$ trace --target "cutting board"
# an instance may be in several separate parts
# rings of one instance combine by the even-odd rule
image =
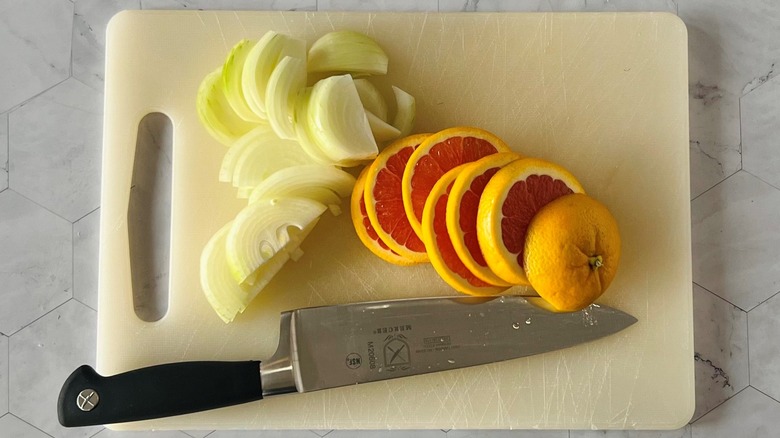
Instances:
[[[557,352],[472,368],[311,393],[287,395],[204,413],[112,426],[116,429],[333,428],[586,428],[667,429],[681,427],[692,417],[694,402],[689,183],[686,28],[675,15],[651,13],[492,14],[271,12],[129,12],[117,14],[108,26],[100,251],[97,369],[105,375],[160,363],[190,360],[241,360],[269,358],[277,346],[280,312],[302,307],[410,297],[455,295],[428,265],[399,268],[370,255],[355,236],[348,213],[335,217],[327,213],[303,244],[304,257],[287,265],[244,314],[226,326],[210,308],[199,287],[199,255],[208,238],[244,206],[230,185],[217,182],[219,163],[226,149],[211,138],[199,124],[194,101],[200,80],[222,63],[230,47],[242,38],[258,38],[270,28],[311,41],[333,29],[352,29],[373,36],[390,55],[389,75],[378,80],[379,87],[399,86],[417,97],[416,133],[460,125],[478,126],[496,133],[520,153],[559,162],[577,175],[587,192],[607,205],[617,218],[623,236],[623,262],[613,284],[599,302],[633,314],[639,323],[609,338]],[[133,310],[127,215],[138,122],[149,112],[162,112],[172,120],[173,142],[169,304],[167,313],[156,322],[142,322]]]

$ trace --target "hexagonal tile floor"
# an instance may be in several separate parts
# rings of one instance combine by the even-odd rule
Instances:
[[[94,363],[99,215],[99,182],[105,25],[113,13],[124,8],[176,9],[374,9],[464,11],[500,11],[645,10],[678,12],[688,26],[690,58],[689,74],[691,179],[695,330],[696,411],[690,425],[675,431],[638,433],[614,431],[284,431],[175,431],[133,434],[128,436],[173,438],[390,437],[528,437],[571,438],[652,436],[667,438],[755,436],[773,436],[780,427],[780,349],[775,341],[780,335],[780,194],[780,79],[779,27],[780,3],[715,0],[564,1],[456,0],[385,2],[293,0],[41,0],[34,2],[0,0],[0,161],[0,436],[109,438],[124,435],[102,428],[64,429],[58,425],[53,407],[62,381],[77,365]]]

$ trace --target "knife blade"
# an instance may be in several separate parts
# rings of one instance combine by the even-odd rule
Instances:
[[[63,426],[71,427],[128,422],[190,413],[253,401],[279,394],[312,391],[455,369],[513,359],[561,349],[596,340],[624,329],[637,321],[633,316],[613,308],[594,304],[578,312],[557,313],[546,310],[539,299],[516,296],[493,297],[424,298],[305,308],[281,314],[279,347],[268,361],[218,362],[184,362],[158,365],[104,377],[87,365],[81,366],[70,375],[64,384],[58,399],[58,419]]]

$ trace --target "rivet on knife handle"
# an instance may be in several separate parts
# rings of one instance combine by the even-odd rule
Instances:
[[[58,415],[61,425],[68,427],[109,424],[163,417],[195,412],[263,399],[259,361],[239,362],[185,362],[153,366],[108,377],[101,376],[88,365],[81,366],[68,377],[60,393],[58,403]]]

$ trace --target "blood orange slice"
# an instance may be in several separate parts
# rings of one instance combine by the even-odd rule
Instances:
[[[430,134],[419,134],[397,140],[383,150],[377,157],[368,169],[364,196],[366,209],[372,226],[381,240],[392,250],[403,257],[414,262],[424,262],[428,261],[425,245],[412,228],[405,212],[402,190],[402,178],[405,167],[410,157],[419,146]]]
[[[351,216],[356,233],[363,244],[373,253],[384,260],[397,265],[406,266],[415,263],[399,255],[393,251],[379,238],[370,222],[368,217],[364,200],[364,191],[368,167],[366,167],[361,173],[356,182],[352,193],[350,206],[351,210]]]
[[[465,164],[452,169],[443,175],[434,185],[424,206],[421,227],[422,234],[431,263],[443,280],[455,289],[465,294],[482,296],[498,294],[507,288],[485,282],[475,275],[463,264],[454,249],[447,229],[446,218],[446,211],[449,194],[455,180],[459,173],[463,171]]]
[[[402,181],[402,192],[406,214],[412,227],[417,234],[421,236],[421,228],[420,223],[426,201],[431,190],[440,177],[451,169],[463,164],[475,161],[485,156],[499,152],[510,152],[510,148],[499,138],[490,132],[475,127],[456,127],[443,130],[430,136],[418,147],[407,162]]]
[[[446,216],[447,229],[455,251],[459,258],[468,269],[480,279],[488,283],[506,286],[511,285],[499,277],[489,268],[480,248],[477,235],[477,215],[481,196],[486,185],[493,175],[506,165],[523,157],[513,152],[504,152],[487,156],[465,166],[456,179],[450,191],[447,203]]]
[[[527,158],[515,161],[501,168],[487,183],[480,199],[477,218],[478,242],[487,263],[491,270],[505,281],[514,284],[529,284],[523,265],[523,253],[528,225],[539,210],[552,201],[564,195],[574,193],[584,193],[582,186],[570,172],[560,166],[543,160]]]

